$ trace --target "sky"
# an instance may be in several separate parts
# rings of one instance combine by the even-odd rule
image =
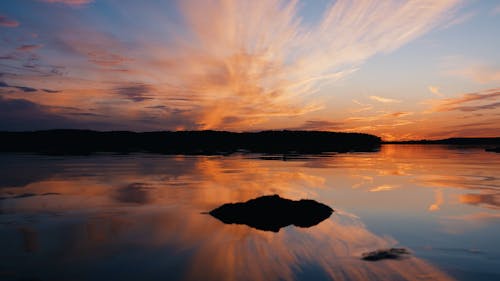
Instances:
[[[257,1],[235,0],[5,0],[0,3],[0,130],[18,131],[63,128],[148,131],[155,130],[203,130],[256,131],[274,129],[343,131],[375,134],[386,140],[433,139],[452,137],[500,137],[500,0],[427,0],[405,1],[335,0],[297,1],[275,0]]]

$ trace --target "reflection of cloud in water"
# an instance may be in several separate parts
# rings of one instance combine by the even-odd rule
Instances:
[[[500,185],[499,179],[495,177],[488,176],[472,175],[467,176],[457,175],[441,175],[436,174],[432,175],[421,176],[417,178],[417,182],[424,185],[436,187],[461,188],[465,189],[488,190],[497,190]]]
[[[500,209],[500,193],[495,193],[493,194],[466,194],[460,195],[459,199],[461,203],[469,204],[474,205],[482,205],[486,207],[486,208],[495,209]]]
[[[2,200],[1,210],[12,215],[28,213],[42,214],[47,213],[59,215],[33,217],[24,223],[33,225],[30,231],[17,232],[25,240],[25,249],[43,249],[44,259],[39,265],[49,268],[64,262],[68,272],[80,272],[96,266],[106,267],[112,256],[118,255],[123,259],[141,260],[133,269],[138,272],[161,268],[169,274],[180,269],[168,269],[173,259],[187,266],[182,272],[183,278],[190,280],[256,280],[293,279],[300,272],[311,266],[321,269],[325,275],[335,280],[452,280],[435,267],[416,257],[398,261],[365,262],[360,259],[362,253],[396,245],[393,239],[378,236],[367,229],[358,217],[344,210],[334,213],[331,218],[313,227],[305,229],[288,227],[276,234],[259,231],[242,225],[226,225],[200,212],[207,211],[227,202],[243,201],[263,195],[276,193],[294,199],[319,197],[316,193],[325,190],[326,180],[320,175],[308,173],[300,162],[284,163],[232,158],[203,157],[197,158],[167,158],[161,159],[136,159],[116,161],[112,158],[110,163],[84,162],[67,164],[63,173],[52,176],[49,180],[35,181],[21,188],[6,188],[7,192],[40,194],[52,192],[61,194],[57,196],[36,196],[13,200]],[[189,172],[176,170],[175,166],[187,167]],[[18,224],[23,224],[23,219],[19,217]],[[33,239],[33,232],[39,238]],[[114,263],[120,265],[121,260]]]
[[[368,191],[373,192],[389,191],[394,189],[396,187],[394,186],[389,185],[385,184],[387,185],[382,185],[372,188]]]
[[[429,206],[428,210],[431,211],[436,211],[440,210],[440,206],[444,203],[443,194],[442,190],[440,189],[439,189],[435,191],[435,202]]]
[[[393,213],[409,219],[408,224],[417,216],[427,222],[438,222],[446,232],[461,233],[498,226],[498,161],[482,150],[452,150],[437,146],[384,146],[379,153],[335,154],[331,157],[313,157],[287,162],[258,160],[236,155],[231,157],[97,156],[82,158],[49,157],[5,158],[0,163],[7,178],[0,177],[0,206],[0,231],[10,230],[11,236],[0,242],[3,256],[17,256],[29,249],[44,259],[39,267],[52,268],[64,261],[69,271],[77,273],[88,270],[87,266],[106,267],[110,257],[121,257],[116,264],[143,273],[149,270],[173,273],[172,264],[187,266],[174,271],[191,280],[201,279],[224,280],[239,278],[260,279],[303,277],[297,273],[321,269],[325,275],[337,280],[450,280],[434,267],[415,256],[399,261],[386,260],[370,264],[359,260],[361,253],[395,246],[396,242],[370,232],[352,212],[373,223],[367,213],[389,219]],[[337,212],[329,219],[309,229],[284,228],[277,234],[259,232],[245,226],[225,225],[201,213],[227,202],[235,202],[275,193],[291,199],[312,198],[332,206]],[[398,187],[384,192],[368,192],[383,185]],[[452,198],[462,204],[445,204]],[[56,196],[38,196],[52,193],[60,194]],[[27,177],[9,177],[9,173]],[[429,208],[440,213],[428,213]],[[424,236],[430,230],[422,229]]]
[[[463,215],[447,216],[441,218],[440,223],[442,224],[444,232],[455,234],[459,234],[475,230],[476,229],[482,228],[486,225],[499,225],[496,223],[500,222],[500,213],[482,212],[467,214]]]
[[[116,194],[116,199],[121,202],[128,203],[146,204],[152,201],[148,192],[148,185],[143,183],[133,183],[118,189],[117,196]]]
[[[39,247],[38,238],[37,232],[31,228],[26,227],[22,227],[18,229],[22,236],[24,251],[27,252],[33,252],[37,251]]]
[[[136,254],[143,256],[145,250],[154,252],[158,249],[168,249],[167,255],[177,254],[183,256],[190,253],[184,261],[188,266],[183,273],[185,280],[293,280],[298,272],[310,266],[315,266],[323,270],[325,275],[335,280],[420,280],[424,277],[429,280],[453,280],[431,264],[415,257],[396,261],[367,262],[360,259],[362,252],[394,246],[397,242],[389,238],[380,237],[368,231],[359,219],[344,212],[340,215],[334,214],[331,218],[316,226],[308,229],[288,228],[278,233],[262,232],[245,226],[225,225],[204,215],[188,209],[168,208],[165,210],[157,210],[97,214],[84,220],[79,220],[61,228],[66,231],[63,241],[53,241],[43,247],[57,247],[49,251],[63,254],[59,258],[73,261],[77,266],[82,261],[105,265],[110,262],[105,258],[114,253],[128,254],[127,249],[142,249]],[[140,265],[135,265],[136,270],[142,270]],[[161,259],[157,265],[163,266]],[[55,263],[62,262],[56,258]]]

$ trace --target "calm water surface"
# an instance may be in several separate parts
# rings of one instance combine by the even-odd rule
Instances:
[[[380,152],[337,154],[321,157],[279,159],[254,155],[213,156],[105,155],[78,157],[15,155],[0,155],[0,280],[475,280],[500,280],[500,154],[485,152],[479,148],[459,149],[442,146],[384,145]],[[289,226],[276,233],[254,229],[244,225],[227,225],[204,213],[227,202],[244,201],[272,193],[291,199],[311,198],[331,206],[335,211],[330,218],[311,228]],[[406,247],[413,253],[410,257],[399,260],[364,261],[360,259],[361,253],[390,247]]]

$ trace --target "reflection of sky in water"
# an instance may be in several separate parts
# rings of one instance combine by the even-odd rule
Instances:
[[[71,280],[110,279],[152,279],[225,280],[244,279],[269,280],[281,278],[306,280],[331,278],[337,280],[496,280],[500,274],[500,243],[497,238],[500,231],[499,155],[477,149],[459,150],[435,146],[400,146],[383,146],[380,153],[342,154],[289,161],[263,160],[247,156],[215,157],[174,157],[153,155],[125,156],[62,157],[6,155],[0,156],[0,259],[0,279],[34,278]],[[329,219],[312,228],[286,227],[276,234],[260,231],[241,225],[226,225],[202,213],[227,202],[243,201],[274,192],[291,199],[312,198],[332,206],[336,211]],[[416,255],[407,259],[366,262],[359,259],[360,253],[390,246],[408,246]]]

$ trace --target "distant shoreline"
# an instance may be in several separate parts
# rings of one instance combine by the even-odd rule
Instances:
[[[383,141],[382,144],[435,144],[458,145],[500,145],[500,137],[485,137],[483,138],[451,138],[436,140],[420,140],[398,141]]]
[[[237,152],[283,154],[313,154],[329,152],[370,152],[377,151],[382,143],[381,138],[370,134],[315,131],[291,131],[287,130],[279,131],[245,132],[240,133],[223,131],[165,131],[147,132],[113,131],[70,130],[65,129],[24,132],[0,132],[0,152],[31,152],[45,154],[84,155],[101,152],[130,153],[140,152],[166,154],[205,155],[218,155],[231,154]]]

